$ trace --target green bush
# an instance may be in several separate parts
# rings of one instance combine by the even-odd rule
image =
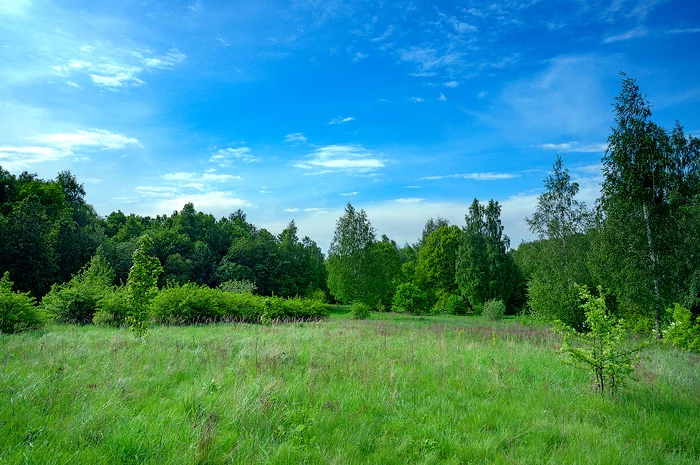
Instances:
[[[429,303],[425,294],[414,283],[403,283],[397,287],[396,293],[393,300],[393,310],[399,312],[408,312],[414,314],[426,314],[429,309]]]
[[[366,304],[362,302],[356,302],[351,305],[351,318],[360,320],[370,318],[370,307]]]
[[[12,292],[13,283],[10,279],[9,272],[5,272],[0,280],[0,333],[14,333],[42,327],[44,322],[44,315],[36,305],[35,299],[28,293]]]
[[[562,323],[558,330],[563,336],[563,341],[559,352],[566,356],[562,361],[575,367],[593,372],[597,387],[602,393],[608,390],[613,390],[622,385],[633,370],[636,359],[634,355],[641,347],[625,349],[625,336],[624,321],[616,318],[607,310],[605,295],[601,287],[598,287],[598,296],[592,296],[586,286],[577,286],[582,304],[580,305],[585,314],[585,326],[589,332],[581,333]]]
[[[128,290],[125,286],[120,286],[115,288],[102,297],[97,304],[97,309],[93,317],[93,323],[97,325],[102,325],[119,327],[125,323],[128,315],[130,303],[129,299]]]
[[[440,314],[464,315],[468,313],[469,307],[467,301],[458,295],[448,293],[440,293],[437,301],[433,308],[433,313]]]
[[[237,294],[245,293],[254,294],[258,287],[253,282],[246,280],[230,280],[222,283],[218,286],[220,290],[226,292],[239,293]]]
[[[696,352],[700,352],[700,317],[694,320],[691,311],[677,303],[675,303],[673,308],[667,310],[672,316],[672,322],[663,332],[665,342],[685,350]]]
[[[156,322],[170,324],[187,324],[213,322],[221,319],[224,315],[222,308],[223,292],[206,286],[199,286],[193,283],[188,283],[181,285],[171,285],[158,292],[151,302],[152,314]]]
[[[114,273],[100,253],[92,258],[90,263],[71,279],[67,284],[55,284],[51,287],[51,291],[42,299],[42,307],[46,313],[57,321],[62,323],[91,324],[99,301],[112,291],[112,282],[114,278]]]
[[[504,318],[506,308],[505,303],[501,300],[493,299],[486,302],[484,306],[483,313],[484,316],[491,320],[500,320]]]

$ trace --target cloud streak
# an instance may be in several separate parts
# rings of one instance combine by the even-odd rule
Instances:
[[[309,154],[305,159],[294,164],[293,166],[300,169],[307,170],[309,174],[344,173],[348,174],[367,173],[371,173],[385,166],[384,161],[368,150],[359,145],[330,145],[328,146],[320,147]]]

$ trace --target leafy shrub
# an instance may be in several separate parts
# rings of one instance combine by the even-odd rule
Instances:
[[[198,286],[192,282],[179,286],[175,285],[162,289],[152,301],[152,310],[155,321],[168,324],[185,324],[220,321],[233,321],[268,324],[276,321],[285,320],[322,319],[330,313],[326,304],[317,300],[299,298],[287,299],[279,297],[264,297],[246,293],[225,292],[220,289],[212,289],[206,286]]]
[[[549,322],[560,321],[569,326],[579,329],[583,329],[583,322],[585,318],[579,304],[578,296],[575,289],[569,287],[567,282],[554,280],[548,281],[536,277],[530,280],[527,287],[528,303],[532,311],[533,316],[540,320]]]
[[[252,281],[246,280],[230,280],[224,282],[219,285],[219,289],[225,292],[238,293],[238,294],[245,293],[254,294],[258,287]]]
[[[678,347],[684,350],[700,352],[700,317],[694,320],[691,311],[677,303],[675,303],[673,308],[667,310],[672,316],[673,320],[663,333],[665,342]]]
[[[0,280],[0,333],[14,333],[42,327],[44,322],[44,315],[36,305],[35,299],[28,293],[12,292],[13,283],[10,279],[9,272],[5,272]]]
[[[327,297],[326,292],[320,289],[315,289],[307,293],[307,299],[310,300],[316,301],[324,304],[327,303]]]
[[[633,370],[636,359],[633,355],[641,349],[640,347],[625,350],[625,335],[624,322],[614,317],[607,309],[604,292],[598,287],[599,296],[594,297],[584,285],[578,288],[585,317],[585,326],[589,331],[585,333],[581,333],[562,323],[558,330],[563,336],[563,342],[559,352],[567,356],[562,361],[575,367],[589,371],[593,373],[597,387],[602,393],[608,390],[613,390],[622,385]]]
[[[366,319],[370,317],[370,307],[366,304],[362,302],[354,302],[351,307],[351,317],[355,319]]]
[[[483,315],[492,320],[500,320],[504,318],[506,308],[505,303],[501,300],[493,299],[486,302],[483,309]]]
[[[153,299],[151,306],[153,317],[158,323],[177,324],[187,324],[218,321],[224,314],[221,307],[223,292],[206,286],[199,286],[193,283],[187,283],[183,285],[171,285],[161,290]]]
[[[93,323],[97,325],[113,326],[118,327],[125,323],[129,312],[130,304],[128,290],[124,285],[113,289],[101,298],[97,304],[97,309],[93,317]]]
[[[84,268],[67,283],[63,284],[55,284],[51,287],[51,291],[42,299],[42,306],[46,313],[59,322],[66,323],[87,324],[91,323],[99,301],[105,296],[111,292],[114,273],[107,263],[103,255],[98,254],[93,257],[88,265]]]
[[[439,314],[443,313],[455,315],[463,315],[468,314],[469,306],[466,300],[461,297],[461,296],[444,292],[445,293],[440,293],[437,301],[433,308],[433,313]]]
[[[139,240],[139,245],[133,255],[133,265],[130,269],[127,282],[128,294],[130,304],[127,319],[130,331],[137,337],[143,337],[148,334],[149,310],[150,303],[158,291],[157,284],[159,275],[162,273],[163,269],[158,258],[148,255],[147,251],[153,249],[153,240],[149,235],[144,235]]]
[[[424,314],[428,312],[429,304],[425,295],[414,283],[403,283],[397,287],[396,293],[393,300],[393,310],[400,312],[407,312],[415,314]]]

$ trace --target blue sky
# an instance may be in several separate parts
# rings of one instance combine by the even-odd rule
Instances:
[[[242,207],[250,221],[277,234],[293,218],[303,235],[308,235],[326,250],[336,221],[348,201],[366,210],[376,229],[401,243],[416,240],[426,219],[440,215],[460,226],[472,198],[499,200],[503,207],[502,218],[513,245],[531,237],[523,218],[533,211],[544,178],[558,152],[581,187],[580,198],[591,203],[598,196],[601,158],[612,121],[611,102],[619,90],[620,70],[635,78],[653,105],[654,120],[668,127],[678,118],[689,133],[700,134],[700,3],[690,0],[526,0],[441,2],[239,1],[83,1],[1,0],[0,5],[0,165],[14,173],[28,170],[48,179],[68,168],[85,184],[88,199],[102,216],[116,210],[153,215],[173,212],[190,200],[200,210],[223,216]]]

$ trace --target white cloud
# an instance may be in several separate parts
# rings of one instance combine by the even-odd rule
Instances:
[[[342,193],[338,194],[341,196],[353,196],[358,194],[358,192],[356,191],[352,192],[346,193]]]
[[[582,145],[575,141],[557,144],[550,143],[538,145],[536,146],[546,150],[555,150],[559,152],[595,153],[601,153],[606,151],[608,147],[608,143],[602,143]]]
[[[65,77],[81,73],[86,74],[95,85],[114,90],[124,87],[145,85],[145,82],[139,76],[147,69],[171,69],[176,65],[185,61],[186,56],[177,49],[171,49],[164,55],[153,55],[148,52],[117,49],[106,49],[101,46],[95,47],[87,45],[78,48],[82,53],[84,59],[69,58],[63,65],[54,65],[49,68]]]
[[[300,210],[297,208],[285,208],[283,211],[290,213],[298,212]]]
[[[380,168],[384,167],[384,161],[363,147],[358,145],[331,145],[320,147],[307,155],[306,159],[293,165],[302,169],[309,170],[311,174],[322,174],[335,172],[358,173],[369,173],[375,171]]]
[[[223,182],[241,178],[242,177],[226,174],[205,173],[201,174],[194,172],[176,172],[174,173],[169,173],[159,176],[163,179],[168,180],[166,181],[181,182],[186,181],[195,183],[198,182]]]
[[[356,120],[355,119],[354,117],[341,117],[339,116],[334,118],[327,124],[332,125],[334,125],[346,123]]]
[[[377,37],[371,39],[371,42],[382,42],[384,41],[391,36],[394,30],[395,29],[393,25],[389,25],[383,34]]]
[[[425,199],[421,198],[409,197],[411,198],[401,198],[395,199],[395,202],[402,204],[418,203],[423,201]]]
[[[226,47],[230,47],[230,44],[225,40],[222,38],[219,37],[215,38],[215,40],[220,43],[224,46]]]
[[[488,95],[488,92],[484,91],[482,91],[478,93],[477,96],[478,99],[482,99]]]
[[[73,152],[63,149],[58,149],[50,147],[24,146],[20,147],[14,146],[0,146],[0,164],[3,168],[11,170],[17,170],[26,169],[31,165],[44,163],[71,156]]]
[[[155,202],[151,208],[155,210],[153,213],[158,214],[170,213],[176,210],[181,210],[184,205],[189,202],[193,203],[198,210],[205,211],[213,211],[222,214],[233,211],[239,208],[248,207],[254,207],[251,203],[245,200],[235,196],[232,192],[215,191],[205,193],[186,195],[188,194],[181,194]]]
[[[222,167],[228,167],[232,166],[233,162],[236,161],[247,163],[259,162],[261,159],[250,154],[251,151],[249,147],[240,147],[238,148],[231,148],[219,149],[210,157],[209,162],[211,163],[215,163]]]
[[[312,207],[310,208],[306,208],[302,211],[307,212],[311,212],[320,213],[324,214],[327,213],[327,209],[326,208]]]
[[[444,88],[445,87],[452,88],[457,88],[459,85],[460,84],[456,81],[450,81],[443,83]]]
[[[299,132],[295,133],[293,133],[285,135],[285,142],[288,143],[303,143],[307,141],[307,140],[303,133]]]
[[[184,62],[186,58],[186,54],[181,53],[178,49],[174,48],[168,51],[166,55],[158,57],[142,57],[141,61],[144,66],[148,68],[172,68],[176,64]]]
[[[414,103],[423,103],[425,101],[424,98],[417,97],[413,97],[408,100],[412,101]]]
[[[688,28],[686,29],[674,29],[667,31],[667,34],[687,34],[700,33],[700,28]]]
[[[404,188],[415,189],[419,189],[420,187],[421,186],[413,185],[406,185],[408,186],[404,186]]]
[[[452,178],[470,179],[471,180],[483,181],[502,180],[516,178],[520,177],[522,175],[515,173],[507,173],[485,172],[480,173],[475,173],[457,174],[437,176],[431,176],[420,178],[420,180],[436,180]]]
[[[447,99],[443,93],[439,93],[438,101],[445,102],[447,101]]]
[[[28,138],[28,139],[38,143],[55,147],[71,150],[82,147],[93,147],[105,150],[110,149],[122,149],[129,145],[141,145],[136,138],[132,138],[106,130],[96,129],[92,129],[87,131],[83,130],[71,133],[45,134]]]
[[[606,37],[603,41],[605,43],[611,43],[644,37],[648,34],[648,30],[642,27],[638,27],[622,33]]]
[[[353,57],[352,61],[356,63],[361,61],[368,57],[368,55],[364,53],[360,52],[356,52]]]

